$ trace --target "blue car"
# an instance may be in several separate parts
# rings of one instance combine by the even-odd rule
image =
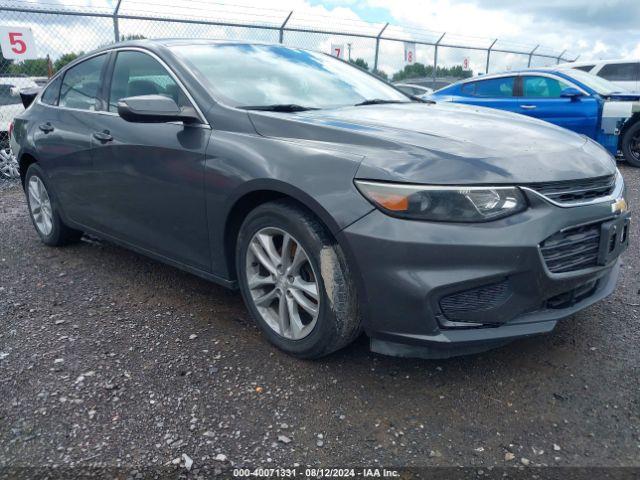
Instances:
[[[552,123],[593,139],[599,143],[614,156],[621,152],[629,164],[640,168],[640,93],[623,92],[620,87],[604,79],[579,70],[578,69],[534,69],[483,76],[458,82],[435,92],[430,98],[439,102],[445,101],[499,109],[522,114]]]

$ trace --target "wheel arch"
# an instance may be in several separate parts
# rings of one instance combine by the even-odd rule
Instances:
[[[34,163],[38,163],[36,156],[32,152],[28,151],[23,151],[20,155],[18,159],[19,168],[21,183],[24,188],[26,173],[30,165]]]
[[[232,280],[238,279],[235,267],[235,260],[236,240],[241,226],[248,214],[262,204],[277,200],[289,200],[314,215],[327,229],[327,233],[338,243],[336,233],[342,229],[322,205],[308,194],[286,183],[274,180],[257,180],[246,184],[232,198],[227,204],[223,234],[224,251],[228,274]]]
[[[628,130],[634,125],[640,121],[640,112],[635,112],[623,125],[621,129],[619,134],[619,138],[618,147],[622,150],[622,143],[625,135]]]

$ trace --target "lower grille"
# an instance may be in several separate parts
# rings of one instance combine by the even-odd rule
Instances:
[[[440,301],[440,306],[442,311],[446,317],[452,320],[465,321],[465,317],[467,313],[489,310],[497,307],[504,303],[510,296],[511,292],[508,281],[506,279],[501,282],[468,290],[443,297]]]
[[[553,273],[559,273],[570,272],[596,266],[599,252],[601,223],[572,228],[557,233],[545,240],[540,246],[541,251],[547,267]]]
[[[594,280],[578,287],[570,291],[554,296],[546,301],[547,308],[554,309],[559,309],[568,308],[593,295],[598,285],[598,281]]]
[[[570,181],[548,182],[525,185],[552,200],[561,203],[583,202],[603,197],[610,195],[615,186],[615,175],[600,177],[591,179]]]

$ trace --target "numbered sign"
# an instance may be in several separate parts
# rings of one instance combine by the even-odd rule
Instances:
[[[405,42],[404,45],[404,61],[408,64],[412,64],[415,62],[416,58],[416,44],[411,42]]]
[[[463,68],[465,71],[469,70],[469,60],[468,58],[464,58],[463,63]]]
[[[37,58],[37,53],[33,34],[30,28],[22,27],[0,26],[0,45],[3,57],[7,59],[20,60],[33,59]]]
[[[333,44],[332,42],[331,47],[331,55],[342,59],[344,58],[344,44]]]

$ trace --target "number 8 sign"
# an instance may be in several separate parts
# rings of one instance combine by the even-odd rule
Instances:
[[[30,28],[22,27],[0,26],[0,45],[4,59],[22,60],[38,58],[33,34]]]

